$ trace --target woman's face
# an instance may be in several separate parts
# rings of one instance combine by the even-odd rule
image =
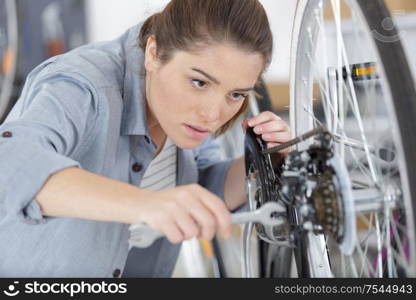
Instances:
[[[159,124],[162,129],[173,141],[179,147],[185,149],[191,149],[197,146],[210,135],[214,133],[237,113],[250,93],[251,94],[263,68],[263,59],[259,53],[250,53],[239,49],[229,44],[217,44],[205,47],[195,52],[176,51],[168,62],[163,64],[157,59],[155,42],[153,38],[149,38],[145,56],[146,80],[146,95],[148,107],[148,126]]]

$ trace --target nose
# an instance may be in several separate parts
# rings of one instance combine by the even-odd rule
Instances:
[[[219,120],[221,115],[222,106],[221,101],[206,101],[206,103],[202,104],[197,108],[197,112],[200,118],[207,123],[213,123]]]

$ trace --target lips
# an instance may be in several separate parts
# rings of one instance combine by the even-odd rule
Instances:
[[[200,126],[188,125],[190,127],[193,129],[194,129],[201,132],[210,132],[212,131],[208,129]]]
[[[195,125],[193,125],[183,124],[183,125],[185,128],[188,135],[195,139],[202,140],[209,136],[211,134],[211,130],[207,128]]]

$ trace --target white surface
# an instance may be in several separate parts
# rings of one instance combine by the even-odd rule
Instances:
[[[194,238],[193,239],[185,241],[182,244],[181,250],[176,264],[172,276],[174,278],[202,278],[213,277],[210,271],[210,267],[206,257],[204,255],[198,239]]]
[[[106,40],[114,38],[123,33],[126,29],[144,19],[155,12],[162,10],[169,0],[86,0],[87,6],[88,35],[91,42]],[[290,49],[292,28],[296,4],[297,0],[260,0],[266,9],[274,36],[274,53],[272,63],[265,75],[267,81],[280,82],[287,82],[289,79],[289,71]],[[415,22],[416,18],[415,13],[403,11],[394,11],[393,15],[399,26],[403,38],[403,42],[408,53],[412,53],[415,46],[416,30]],[[416,56],[408,56],[412,66],[416,66]]]
[[[124,0],[120,1],[114,0],[87,0],[88,28],[89,41],[92,42],[106,40],[114,38],[121,34],[127,29],[152,14],[163,9],[163,7],[170,1],[166,0]],[[295,0],[260,0],[267,12],[274,36],[275,47],[274,48],[274,56],[272,64],[266,74],[266,80],[281,81],[287,81],[289,77],[289,54],[292,23],[294,15],[296,2]]]

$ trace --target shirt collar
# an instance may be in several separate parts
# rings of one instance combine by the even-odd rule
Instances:
[[[123,97],[123,109],[121,129],[121,135],[144,135],[148,136],[148,132],[146,112],[144,73],[144,52],[138,47],[137,38],[142,24],[139,24],[129,29],[121,38],[122,46],[125,59],[124,60],[124,70]]]

